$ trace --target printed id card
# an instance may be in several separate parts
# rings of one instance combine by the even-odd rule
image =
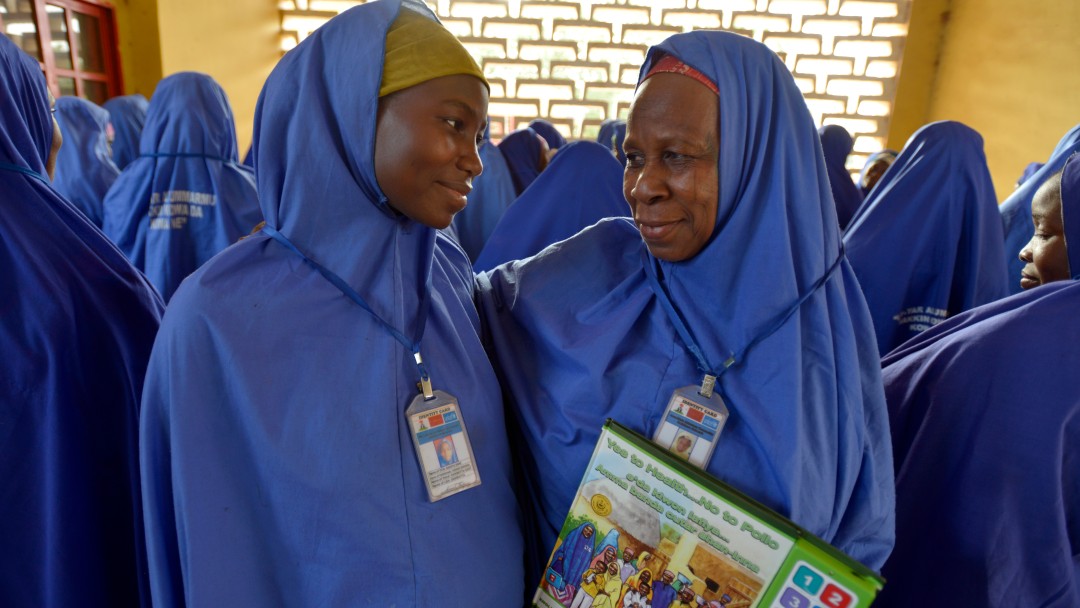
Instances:
[[[426,399],[422,394],[413,399],[406,412],[420,467],[424,477],[430,501],[434,502],[479,485],[481,481],[457,399],[443,391],[435,390],[432,399]]]
[[[668,450],[673,454],[703,469],[706,467],[715,449],[719,435],[729,415],[728,409],[719,395],[713,392],[709,397],[701,395],[699,386],[693,385],[677,389],[673,393],[663,417],[653,437],[653,442]]]

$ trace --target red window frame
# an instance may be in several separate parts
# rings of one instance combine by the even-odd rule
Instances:
[[[89,0],[31,0],[39,45],[42,57],[40,63],[50,88],[55,95],[59,96],[59,79],[63,77],[74,79],[76,95],[86,97],[84,81],[102,82],[106,89],[106,99],[123,94],[123,82],[119,59],[117,30],[114,9],[108,3]],[[78,59],[81,55],[78,37],[73,26],[74,11],[97,19],[99,25],[104,67],[103,71],[91,71],[80,69]],[[72,68],[59,68],[52,47],[53,38],[46,5],[51,5],[64,9],[67,39],[72,59]],[[3,20],[0,14],[0,32],[3,27]]]

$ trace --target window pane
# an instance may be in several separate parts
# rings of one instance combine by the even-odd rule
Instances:
[[[99,105],[108,100],[107,86],[104,82],[88,80],[82,80],[83,89],[85,98]]]
[[[62,69],[72,69],[73,65],[67,31],[66,12],[63,8],[51,5],[46,5],[46,9],[52,41],[51,45],[54,56],[56,67]]]
[[[104,66],[101,30],[99,20],[94,16],[73,12],[73,28],[77,42],[79,56],[77,57],[78,69],[82,71],[103,72]]]
[[[58,77],[58,87],[59,85],[60,96],[72,96],[76,95],[76,87],[74,78],[60,76],[62,77]]]
[[[39,61],[42,61],[41,50],[37,34],[37,30],[33,14],[33,4],[28,0],[0,0],[0,10],[3,14],[4,32],[11,40],[25,52]]]

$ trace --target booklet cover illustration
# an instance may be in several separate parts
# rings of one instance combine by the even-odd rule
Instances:
[[[605,426],[532,602],[538,608],[866,608],[885,583],[879,576],[790,521],[611,420]]]

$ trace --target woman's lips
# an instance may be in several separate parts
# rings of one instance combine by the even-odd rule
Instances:
[[[677,222],[642,222],[638,223],[639,230],[643,238],[650,241],[660,241],[666,239],[674,232]]]

